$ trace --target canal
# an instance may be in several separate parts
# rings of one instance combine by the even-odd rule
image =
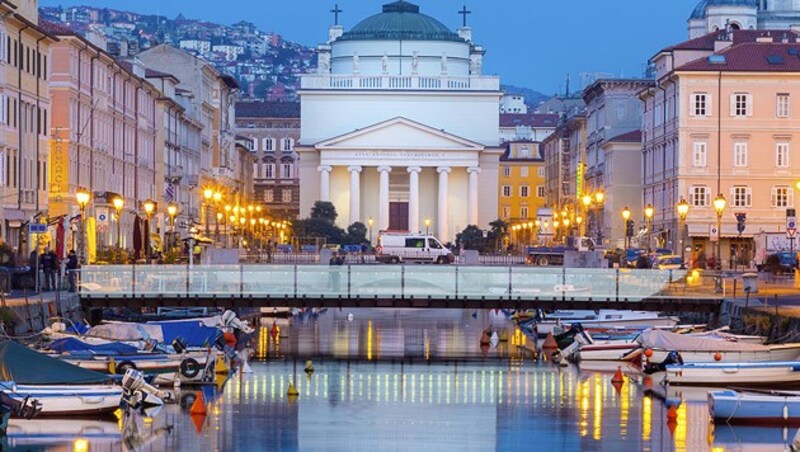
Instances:
[[[189,409],[197,394],[193,389],[179,392],[180,404],[167,406],[150,416],[136,416],[127,422],[110,419],[12,421],[6,445],[19,450],[113,451],[124,450],[156,451],[345,450],[558,450],[664,451],[783,450],[796,433],[795,429],[710,426],[704,389],[672,393],[684,399],[676,420],[668,423],[665,403],[635,382],[628,381],[620,387],[611,383],[615,365],[560,366],[534,358],[535,345],[501,314],[494,311],[424,310],[330,310],[294,319],[265,319],[253,341],[252,373],[238,375],[202,391],[208,406],[208,416],[190,416]],[[479,339],[486,328],[496,329],[501,340],[496,345],[482,346]],[[314,372],[309,375],[303,371],[307,359],[312,361]],[[291,383],[300,394],[296,397],[286,396]]]

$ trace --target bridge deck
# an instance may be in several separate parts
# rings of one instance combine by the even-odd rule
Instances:
[[[686,283],[685,270],[582,269],[521,267],[444,266],[416,265],[354,265],[332,266],[308,265],[242,265],[220,266],[131,266],[86,266],[81,271],[80,297],[83,305],[89,307],[217,306],[222,307],[351,307],[463,308],[478,309],[508,308],[579,309],[626,309],[668,311],[716,311],[721,301],[718,297],[706,297]]]

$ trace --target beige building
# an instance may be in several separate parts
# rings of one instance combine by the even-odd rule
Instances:
[[[0,228],[3,240],[17,248],[20,253],[27,252],[30,245],[27,235],[27,224],[36,218],[47,215],[48,204],[47,183],[49,144],[48,132],[51,108],[48,84],[50,70],[49,57],[49,48],[58,39],[38,26],[38,0],[2,0],[0,4],[0,87],[0,188]]]
[[[722,216],[721,249],[723,268],[732,265],[732,255],[737,255],[741,263],[748,264],[752,258],[753,235],[761,231],[783,231],[786,224],[786,210],[796,207],[793,188],[800,170],[800,158],[793,155],[800,143],[797,121],[800,108],[794,105],[800,97],[800,59],[798,55],[798,34],[790,31],[734,30],[716,32],[664,49],[651,59],[657,73],[657,88],[644,91],[641,96],[645,103],[643,135],[644,148],[643,161],[644,204],[652,203],[656,210],[653,227],[656,244],[678,249],[680,240],[676,204],[683,197],[691,204],[687,224],[693,250],[709,257],[716,255],[709,233],[718,220],[712,203],[717,195],[725,196],[727,206]],[[739,241],[735,212],[747,213],[746,228]]]

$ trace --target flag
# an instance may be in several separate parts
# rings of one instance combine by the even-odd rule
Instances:
[[[175,197],[175,189],[171,181],[167,180],[165,183],[164,200],[169,203],[173,202]]]

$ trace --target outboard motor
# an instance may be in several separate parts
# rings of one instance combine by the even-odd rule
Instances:
[[[147,383],[142,372],[134,369],[128,369],[122,379],[123,394],[120,405],[123,410],[132,409],[137,410],[143,407],[145,401],[149,394],[159,399],[163,402],[172,402],[172,394],[157,389]]]
[[[181,337],[177,337],[173,340],[172,345],[174,349],[177,354],[181,354],[185,353],[188,349],[188,344],[186,340]]]
[[[230,310],[226,310],[221,317],[221,323],[224,328],[230,328],[239,330],[245,334],[251,334],[255,331],[247,322],[240,320],[234,312]]]
[[[648,375],[659,372],[664,372],[668,366],[675,365],[683,365],[684,362],[680,354],[676,351],[670,351],[662,363],[651,363],[644,366],[643,372]]]

